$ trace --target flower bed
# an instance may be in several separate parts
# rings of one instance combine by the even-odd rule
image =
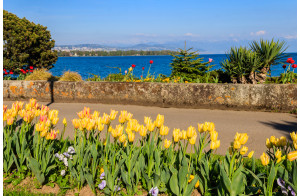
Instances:
[[[237,133],[225,156],[221,157],[215,154],[216,150],[222,145],[213,122],[199,123],[197,128],[190,126],[185,130],[173,129],[171,141],[164,138],[171,132],[164,122],[164,116],[158,114],[157,118],[153,121],[150,117],[145,117],[143,123],[138,122],[129,111],[111,111],[110,115],[103,112],[102,116],[98,111],[91,112],[88,107],[78,113],[78,118],[72,121],[74,128],[74,141],[63,137],[68,122],[63,118],[64,129],[59,137],[59,131],[54,129],[59,120],[57,110],[51,110],[46,106],[41,106],[32,98],[29,103],[24,106],[24,102],[15,102],[10,110],[4,105],[4,145],[3,156],[4,182],[16,185],[29,176],[35,177],[39,187],[44,184],[52,186],[58,185],[61,190],[74,189],[80,190],[87,184],[95,194],[118,195],[133,195],[140,194],[142,190],[153,196],[160,194],[181,195],[190,195],[195,189],[202,194],[220,195],[261,194],[265,195],[280,194],[284,192],[294,195],[297,191],[297,134],[293,132],[291,136],[293,143],[291,143],[283,136],[279,138],[272,136],[266,140],[267,152],[262,154],[258,163],[246,145],[248,138],[247,133]],[[116,120],[120,121],[118,125],[112,127],[111,122]],[[141,135],[141,139],[137,139],[137,134]],[[187,152],[189,146],[191,150]]]

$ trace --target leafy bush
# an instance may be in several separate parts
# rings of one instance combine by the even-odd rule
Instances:
[[[75,82],[82,81],[82,77],[81,79],[80,73],[79,75],[77,72],[66,71],[68,72],[64,72],[64,73],[59,79],[59,81],[68,81]]]
[[[55,80],[55,79],[50,72],[49,72],[45,69],[35,69],[31,74],[26,76],[25,80],[28,80],[26,81],[31,80]]]

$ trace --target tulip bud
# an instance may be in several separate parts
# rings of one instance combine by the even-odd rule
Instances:
[[[210,134],[210,138],[212,141],[216,141],[218,136],[218,132],[214,130],[215,131],[211,131]]]
[[[252,158],[252,157],[254,153],[254,151],[252,151],[248,153],[248,158]]]
[[[297,141],[294,141],[293,144],[295,149],[297,150]]]
[[[174,129],[173,132],[173,140],[174,142],[178,142],[180,139],[180,129]]]
[[[211,141],[211,143],[210,147],[212,150],[216,149],[220,147],[220,140],[215,140],[217,141]]]
[[[287,145],[287,141],[286,137],[282,136],[280,138],[280,146],[283,147]]]
[[[270,138],[270,142],[274,145],[275,145],[276,139],[276,137],[275,136],[271,136]]]
[[[247,140],[248,142],[248,137],[247,133],[242,133],[241,135],[240,133],[240,137],[239,140],[241,144],[242,145],[246,144]]]
[[[182,130],[181,135],[181,139],[186,140],[187,138],[186,131]]]
[[[270,149],[271,147],[272,149],[272,144],[269,139],[268,137],[266,140],[266,147]]]
[[[164,116],[159,114],[158,114],[156,119],[155,122],[156,127],[160,128],[163,124],[164,122]]]
[[[196,131],[194,127],[190,126],[187,130],[187,136],[188,138],[192,138],[196,133]]]
[[[147,134],[147,128],[143,126],[145,125],[141,125],[139,129],[139,132],[142,137],[145,137]]]
[[[199,124],[198,122],[198,130],[200,133],[204,132],[203,128],[204,124]]]
[[[109,115],[110,120],[115,120],[116,117],[118,113],[118,111],[112,110],[111,109],[110,117]]]
[[[292,139],[294,142],[297,141],[297,134],[295,132],[291,132],[293,133],[290,133],[290,135]]]
[[[133,132],[129,132],[128,134],[128,138],[129,142],[133,142],[135,138],[135,134]]]

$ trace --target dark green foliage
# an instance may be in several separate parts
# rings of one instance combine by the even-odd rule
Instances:
[[[277,41],[276,43],[273,39],[270,41],[259,40],[261,42],[253,41],[250,45],[250,49],[243,47],[238,48],[232,47],[227,55],[227,59],[221,63],[221,64],[227,75],[231,77],[232,82],[237,83],[254,83],[252,84],[260,83],[264,83],[267,79],[267,74],[271,74],[270,65],[277,65],[283,63],[286,56],[284,53],[287,48],[284,42]]]
[[[15,73],[20,73],[20,69],[28,69],[29,66],[33,66],[33,68],[44,68],[48,69],[52,68],[57,59],[57,52],[50,49],[54,47],[55,41],[51,37],[50,33],[47,28],[39,24],[36,24],[27,20],[26,18],[20,19],[15,15],[5,10],[3,12],[3,55],[4,61],[2,67]]]
[[[187,50],[182,50],[181,48],[177,55],[171,55],[175,58],[172,61],[171,66],[172,74],[171,72],[171,77],[180,77],[184,78],[188,81],[192,81],[198,79],[199,79],[205,75],[205,74],[212,66],[209,65],[209,62],[203,63],[203,58],[199,58],[199,55],[196,54],[196,52],[190,52],[191,48]]]

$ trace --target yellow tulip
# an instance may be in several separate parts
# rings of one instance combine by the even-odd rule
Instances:
[[[143,126],[145,125],[141,125],[139,129],[139,132],[142,137],[145,137],[147,134],[147,128]]]
[[[263,153],[260,157],[261,161],[261,163],[265,166],[269,164],[269,156],[267,154]]]
[[[104,113],[101,119],[101,123],[106,124],[104,125],[108,125],[110,123],[110,119],[108,114]]]
[[[195,185],[195,188],[198,188],[200,184],[199,180],[198,180]]]
[[[194,127],[193,126],[189,126],[191,127],[188,127],[187,132],[187,136],[188,138],[192,138],[196,133],[196,131]]]
[[[131,67],[128,69],[129,71],[130,72],[134,69]]]
[[[240,136],[241,134],[237,132],[236,133],[234,139],[235,140],[239,141],[240,140]]]
[[[281,150],[278,149],[275,154],[275,156],[277,159],[281,158],[282,153]]]
[[[156,127],[160,128],[163,124],[164,122],[164,116],[159,114],[158,114],[156,119],[155,122]]]
[[[210,138],[212,141],[216,141],[218,136],[218,132],[214,130],[210,132]]]
[[[180,129],[174,129],[173,132],[173,140],[174,142],[178,142],[180,139]]]
[[[67,126],[67,121],[65,117],[63,120],[64,121],[62,121],[64,126]]]
[[[48,116],[51,121],[55,118],[57,118],[58,114],[58,110],[50,110],[48,114]]]
[[[200,133],[204,132],[203,128],[204,124],[199,124],[198,122],[198,130]]]
[[[147,126],[152,123],[152,119],[149,117],[144,117],[144,122]]]
[[[55,117],[57,118],[53,118],[52,120],[52,124],[55,125],[58,123],[59,119],[60,118]]]
[[[35,117],[37,117],[41,115],[41,110],[35,110]]]
[[[293,133],[290,133],[290,135],[292,139],[294,142],[297,141],[297,134],[295,132],[291,132]]]
[[[40,134],[41,137],[45,137],[47,133],[47,130],[43,130],[45,131],[41,131]]]
[[[111,111],[109,116],[110,120],[115,120],[116,117],[118,113],[118,111],[112,110]]]
[[[100,114],[98,111],[94,111],[93,116],[92,114],[92,119],[96,120],[96,118],[97,120]]]
[[[119,122],[122,124],[126,122],[126,116],[124,115],[120,115],[119,118]]]
[[[203,133],[204,132],[208,131],[209,127],[209,122],[205,122],[202,128],[203,129]]]
[[[297,141],[294,141],[293,144],[295,149],[297,150]]]
[[[54,140],[57,136],[57,135],[59,132],[59,130],[55,131],[56,130],[51,130],[50,133],[47,133],[46,138],[47,140],[51,139],[49,140]]]
[[[153,123],[151,123],[147,125],[147,129],[151,132],[155,129],[155,124]]]
[[[165,148],[169,148],[172,142],[169,140],[165,139],[164,142],[164,146]]]
[[[128,138],[129,142],[133,142],[135,138],[135,134],[133,132],[129,132],[128,134]]]
[[[252,157],[254,153],[254,151],[252,151],[248,153],[248,158],[252,158]]]
[[[119,137],[119,141],[122,143],[125,142],[126,138],[126,136],[127,135],[123,134]]]
[[[266,147],[270,149],[271,147],[272,149],[272,144],[269,139],[268,137],[266,140]]]
[[[86,128],[88,131],[94,130],[95,128],[95,124],[96,124],[94,120],[90,120],[87,125]]]
[[[240,151],[240,154],[243,155],[247,153],[248,149],[248,148],[249,147],[243,146]]]
[[[280,143],[281,147],[283,147],[287,145],[287,141],[286,137],[282,136],[280,138]]]
[[[78,119],[73,119],[72,122],[75,129],[78,129],[80,125],[80,123]]]
[[[108,128],[108,132],[112,132],[113,129],[112,126],[109,126]]]
[[[198,134],[195,135],[189,139],[189,143],[192,145],[194,145],[196,141],[197,135]]]
[[[290,152],[287,156],[288,160],[291,161],[295,161],[293,160],[297,159],[297,151],[294,151]]]
[[[104,128],[104,124],[101,123],[97,125],[97,129],[101,132]]]
[[[242,133],[241,135],[240,133],[240,137],[239,140],[241,144],[242,145],[246,144],[247,140],[248,142],[248,137],[247,133]]]
[[[133,114],[129,113],[127,113],[126,118],[127,121],[131,119],[133,116]]]
[[[111,128],[111,134],[114,138],[118,137],[118,133],[115,129]]]
[[[211,121],[208,125],[208,130],[209,132],[214,131],[215,131],[215,124],[212,122]]]
[[[239,149],[241,147],[241,143],[237,140],[235,140],[233,145],[234,149]]]
[[[187,140],[187,137],[186,132],[187,131],[183,130],[181,132],[181,139],[186,140]]]
[[[14,121],[14,118],[8,118],[7,121],[7,125],[12,125]]]
[[[220,140],[215,140],[217,141],[211,141],[210,149],[214,150],[220,147]]]
[[[160,135],[165,136],[163,135],[168,135],[169,129],[167,126],[162,125],[160,128]]]
[[[120,137],[123,133],[124,127],[123,126],[119,124],[119,125],[116,126],[115,131],[117,132],[117,136],[119,136]]]
[[[275,145],[276,139],[276,137],[275,136],[271,136],[270,138],[270,142],[274,145]]]
[[[280,147],[281,146],[281,142],[279,138],[276,138],[275,141],[275,145],[276,147]]]

